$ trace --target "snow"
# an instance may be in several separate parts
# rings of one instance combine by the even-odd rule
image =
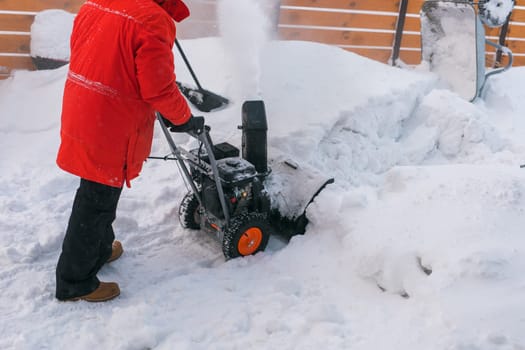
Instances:
[[[69,41],[70,34],[72,30],[73,22],[75,15],[66,11],[57,9],[51,9],[38,12],[31,26],[31,32],[30,53],[32,57],[39,57],[59,60],[68,61],[70,56]]]
[[[237,82],[235,86],[238,94],[243,94],[244,99],[258,99],[261,93],[259,83],[260,82],[261,50],[264,45],[269,39],[271,35],[271,23],[262,6],[263,1],[252,1],[222,0],[217,3],[217,14],[222,42],[228,55],[228,63]]]
[[[525,214],[525,171],[518,166],[524,162],[525,68],[519,67],[489,78],[483,98],[472,104],[442,86],[436,75],[423,69],[394,68],[336,48],[314,43],[266,40],[252,53],[250,69],[257,74],[242,81],[244,68],[231,61],[240,46],[215,37],[181,42],[205,88],[232,99],[229,108],[205,115],[216,143],[225,141],[240,146],[240,109],[245,98],[257,96],[265,101],[269,126],[268,137],[270,159],[277,151],[336,180],[325,188],[307,210],[309,221],[305,235],[294,237],[288,244],[273,236],[265,253],[225,262],[218,241],[204,233],[181,229],[177,215],[178,205],[187,191],[174,162],[148,160],[140,177],[123,191],[114,228],[126,251],[119,260],[101,269],[100,280],[118,282],[123,293],[116,300],[100,304],[58,302],[54,297],[54,272],[78,179],[58,169],[54,163],[59,142],[61,99],[68,66],[48,71],[17,71],[12,78],[0,82],[0,275],[0,349],[319,349],[488,350],[525,348],[525,276]],[[169,149],[160,131],[156,130],[152,155],[166,155]],[[176,63],[178,80],[191,83],[191,77],[177,54]],[[194,145],[186,135],[175,135],[179,145]]]
[[[424,61],[429,65],[431,71],[436,72],[452,90],[469,101],[476,97],[478,86],[477,48],[476,15],[474,7],[468,4],[458,4],[450,2],[442,2],[440,3],[427,3],[430,5],[422,11],[421,21],[422,43],[422,53]],[[479,86],[484,82],[480,81]]]
[[[498,27],[502,26],[513,9],[516,0],[489,0],[485,2],[480,2],[480,12],[482,21],[487,25],[491,27]]]

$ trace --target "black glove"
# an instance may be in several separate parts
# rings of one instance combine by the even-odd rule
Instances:
[[[197,134],[203,133],[204,125],[204,117],[200,116],[196,117],[192,115],[189,120],[185,123],[181,125],[175,125],[170,121],[163,117],[163,120],[167,128],[169,128],[173,132],[193,132]]]

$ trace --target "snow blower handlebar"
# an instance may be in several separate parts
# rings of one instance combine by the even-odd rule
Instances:
[[[170,121],[162,116],[159,112],[156,113],[160,116],[164,124],[171,132],[183,132],[199,134],[203,132],[204,126],[204,117],[200,116],[196,117],[192,115],[189,120],[185,123],[181,125],[175,125]]]
[[[200,205],[203,206],[202,200],[199,194],[199,190],[195,184],[184,160],[186,160],[194,166],[199,168],[213,178],[218,191],[219,199],[226,221],[229,222],[230,218],[229,210],[225,200],[223,189],[217,166],[217,162],[212,147],[213,145],[209,135],[210,127],[205,125],[204,117],[201,116],[197,117],[192,116],[189,123],[194,127],[189,127],[185,130],[170,128],[175,132],[186,132],[203,144],[209,161],[209,165],[200,161],[199,157],[187,151],[177,147],[168,129],[167,122],[172,125],[169,121],[164,118],[159,112],[156,112],[156,116],[160,124],[162,131],[166,138],[172,153],[176,160],[182,173],[185,182],[189,184]]]
[[[191,181],[188,181],[194,193],[199,192],[195,185],[191,180],[191,176],[187,167],[183,160],[181,152],[177,147],[174,142],[169,132],[165,122],[165,118],[158,112],[156,112],[156,116],[161,126],[161,130],[162,130],[166,138],[173,155],[175,156],[175,160],[177,161],[185,179],[189,179]]]
[[[495,49],[500,51],[504,54],[508,56],[508,60],[507,64],[503,67],[495,69],[492,70],[486,73],[485,77],[487,78],[488,76],[496,74],[501,73],[511,68],[514,60],[512,51],[507,47],[504,46],[497,43],[492,42],[487,39],[485,39],[485,43],[495,48]]]

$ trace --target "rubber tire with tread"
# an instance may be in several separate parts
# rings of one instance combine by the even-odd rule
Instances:
[[[199,211],[200,207],[199,201],[192,191],[190,191],[183,198],[179,207],[179,219],[182,227],[189,229],[193,229],[197,230],[200,229]]]
[[[273,230],[267,218],[266,214],[255,212],[244,213],[231,219],[228,227],[224,232],[222,245],[223,253],[226,259],[236,258],[243,255],[238,251],[238,243],[245,231],[253,227],[260,229],[262,233],[262,239],[257,249],[252,254],[252,255],[260,251],[263,251],[266,247]]]

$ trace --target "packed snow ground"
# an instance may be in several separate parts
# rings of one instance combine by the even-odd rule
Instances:
[[[516,68],[490,79],[484,98],[471,105],[450,91],[431,72],[393,68],[336,48],[312,43],[270,41],[260,49],[260,61],[233,65],[222,40],[210,38],[182,42],[205,88],[232,98],[228,109],[206,115],[214,140],[240,145],[240,107],[245,98],[263,98],[268,114],[270,146],[335,178],[308,209],[310,223],[304,236],[296,236],[287,244],[273,237],[267,250],[254,256],[225,262],[218,242],[204,233],[181,229],[177,215],[178,205],[186,190],[174,163],[148,160],[139,179],[123,191],[114,228],[125,249],[124,257],[102,269],[100,280],[118,282],[123,292],[118,299],[100,304],[58,302],[54,297],[54,271],[78,179],[59,170],[54,163],[59,140],[61,98],[67,67],[51,71],[17,72],[13,78],[0,82],[0,324],[0,349],[343,349],[464,350],[525,349],[525,235],[525,171],[518,167],[524,162],[525,68]],[[160,132],[156,132],[152,155],[166,155],[169,150]],[[177,56],[178,80],[192,82]],[[177,142],[189,146],[192,141],[185,135],[176,135]]]

